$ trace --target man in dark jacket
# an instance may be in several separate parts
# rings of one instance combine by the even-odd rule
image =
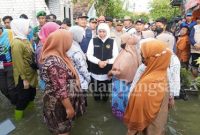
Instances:
[[[87,26],[87,18],[88,18],[86,14],[84,13],[81,14],[80,13],[77,19],[79,27],[80,26],[84,28],[85,30],[85,35],[81,43],[80,43],[82,51],[85,53],[87,52],[88,46],[90,41],[92,37],[92,30],[88,27]]]

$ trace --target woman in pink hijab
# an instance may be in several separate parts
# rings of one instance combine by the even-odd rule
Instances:
[[[44,25],[43,26],[40,31],[38,35],[40,40],[37,46],[36,50],[35,54],[36,52],[36,61],[38,65],[39,69],[41,69],[41,64],[39,62],[40,55],[42,50],[42,47],[49,35],[53,32],[60,28],[61,27],[57,24],[53,22],[49,22]]]
[[[108,75],[111,79],[112,76],[112,111],[113,115],[122,120],[124,115],[124,112],[128,102],[128,95],[132,81],[136,71],[140,64],[140,56],[138,52],[137,53],[136,45],[138,41],[137,37],[131,35],[127,33],[126,33],[122,35],[121,38],[123,45],[125,45],[120,52],[113,65],[112,69],[108,74]]]
[[[44,25],[42,27],[38,35],[40,40],[37,46],[35,53],[36,62],[40,72],[39,74],[41,77],[41,74],[42,64],[40,63],[39,62],[40,57],[43,45],[44,45],[49,35],[60,28],[61,27],[57,24],[53,22],[49,22]],[[45,89],[45,85],[44,81],[40,79],[39,82],[39,86],[40,90],[44,90]]]

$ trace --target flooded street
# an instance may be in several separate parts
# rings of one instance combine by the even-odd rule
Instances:
[[[110,102],[106,103],[102,102],[95,102],[90,96],[89,101],[89,105],[86,113],[83,117],[79,118],[74,122],[71,134],[74,135],[126,135],[126,128],[123,123],[114,117],[111,112]],[[200,97],[193,97],[188,101],[179,100],[176,102],[176,106],[175,110],[171,111],[169,120],[168,129],[169,129],[167,135],[199,135],[200,133],[199,129],[200,123]],[[41,94],[35,99],[35,108],[28,108],[25,112],[25,116],[23,120],[17,123],[13,119],[13,113],[14,109],[5,98],[0,98],[1,102],[0,109],[1,110],[0,115],[0,120],[1,122],[9,118],[15,124],[16,128],[10,135],[51,135],[48,131],[43,122],[42,115],[42,109]]]

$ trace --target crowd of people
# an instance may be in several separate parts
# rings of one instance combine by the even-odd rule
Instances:
[[[10,101],[15,107],[15,120],[20,121],[24,116],[24,110],[28,107],[33,105],[36,94],[36,89],[43,90],[43,114],[45,122],[50,132],[57,135],[65,135],[69,134],[72,127],[72,121],[79,117],[83,116],[88,106],[87,97],[92,94],[96,102],[107,102],[111,97],[111,109],[114,116],[125,123],[128,130],[127,135],[135,135],[141,133],[146,135],[165,134],[165,127],[167,122],[168,110],[174,106],[174,97],[179,96],[181,87],[180,80],[180,71],[181,67],[191,71],[194,77],[198,77],[198,70],[199,66],[196,61],[200,56],[200,17],[192,18],[192,13],[187,13],[184,18],[180,18],[172,27],[169,27],[167,19],[163,17],[159,18],[152,23],[145,22],[142,18],[134,21],[129,16],[125,16],[124,19],[114,19],[110,17],[101,16],[97,18],[89,18],[85,13],[80,13],[74,21],[75,25],[73,26],[70,19],[66,18],[62,21],[58,21],[54,14],[47,15],[43,10],[37,13],[38,26],[32,27],[27,15],[23,14],[18,18],[14,19],[9,15],[2,18],[4,25],[0,24],[0,90]]]

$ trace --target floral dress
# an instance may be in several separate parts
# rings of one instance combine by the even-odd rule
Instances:
[[[49,130],[54,134],[62,134],[68,132],[70,132],[72,120],[71,119],[67,119],[66,109],[64,107],[61,102],[64,99],[69,98],[74,109],[76,113],[76,117],[78,115],[82,115],[85,111],[85,106],[83,94],[82,94],[80,89],[76,87],[76,82],[75,78],[72,74],[72,73],[67,67],[63,60],[58,57],[54,56],[49,56],[45,61],[42,67],[41,78],[45,81],[46,85],[43,98],[43,112],[45,120],[46,123]]]
[[[125,81],[117,79],[116,77],[113,77],[112,82],[112,111],[113,115],[121,120],[123,120],[124,113],[127,105],[128,103],[128,96],[131,85],[131,83],[126,83]]]

